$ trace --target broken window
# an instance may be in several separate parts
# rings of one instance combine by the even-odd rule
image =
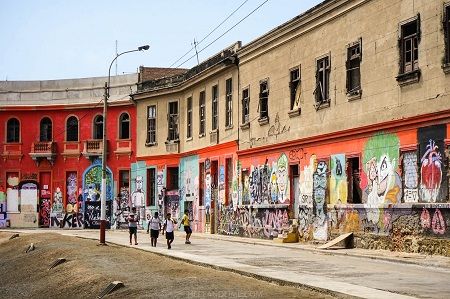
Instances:
[[[260,120],[264,119],[268,119],[269,114],[268,113],[268,102],[269,90],[268,81],[264,80],[260,82],[260,91],[259,104],[259,108]]]
[[[358,203],[362,203],[362,192],[360,186],[360,157],[352,157],[347,159],[347,167],[346,172],[347,170],[348,188],[348,195],[347,202],[355,204]]]
[[[230,127],[232,124],[232,78],[226,80],[226,123],[226,127]]]
[[[212,130],[216,130],[218,127],[218,86],[216,85],[212,87]]]
[[[418,62],[418,56],[419,58],[418,49],[419,38],[420,26],[420,22],[418,17],[412,21],[401,26],[400,50],[401,56],[401,73],[407,73],[412,72],[419,69]]]
[[[361,41],[347,48],[347,59],[346,63],[347,75],[346,85],[347,89],[347,95],[353,95],[359,93],[361,89],[360,62],[361,64]]]
[[[249,105],[250,99],[249,88],[247,88],[243,90],[242,95],[242,124],[246,124],[249,123]]]
[[[185,137],[190,138],[192,137],[192,97],[189,97],[187,100],[187,136]]]
[[[170,102],[169,104],[168,125],[168,139],[169,141],[173,141],[178,140],[178,102]]]
[[[157,106],[153,105],[147,107],[147,136],[146,143],[149,144],[155,144],[156,142],[156,107]]]
[[[444,15],[444,24],[443,24],[445,40],[445,62],[446,64],[450,64],[450,3],[446,5]]]
[[[330,56],[326,56],[321,58],[316,61],[316,87],[314,93],[315,95],[316,105],[318,108],[321,104],[329,102],[329,92],[330,70]]]
[[[205,102],[205,92],[203,91],[201,91],[199,97],[199,116],[200,121],[199,128],[199,134],[200,136],[204,136],[205,134],[205,121],[206,117]]]
[[[289,85],[290,91],[290,110],[292,110],[299,109],[300,89],[300,69],[301,68],[297,67],[290,71],[290,81]]]

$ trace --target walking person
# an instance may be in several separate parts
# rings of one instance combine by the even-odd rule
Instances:
[[[186,232],[186,237],[185,244],[191,244],[190,239],[191,233],[192,235],[192,230],[190,226],[190,222],[188,214],[190,212],[187,210],[184,211],[184,215],[182,218],[181,223],[184,227],[184,231]]]
[[[156,247],[157,239],[159,236],[159,232],[161,229],[161,221],[160,221],[158,212],[155,212],[154,215],[149,221],[147,232],[148,233],[150,229],[151,246],[153,247]]]
[[[174,232],[175,224],[177,223],[176,220],[172,219],[170,213],[167,213],[163,228],[163,235],[165,232],[166,236],[166,237],[168,249],[171,249],[171,245],[174,240]]]
[[[129,235],[130,245],[132,245],[132,237],[134,234],[134,244],[137,245],[138,245],[137,240],[137,220],[136,209],[137,208],[133,207],[131,212],[128,216],[127,220],[128,220],[129,231]]]

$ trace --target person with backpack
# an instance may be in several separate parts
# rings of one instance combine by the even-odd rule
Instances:
[[[147,232],[148,234],[150,230],[151,245],[152,247],[156,247],[157,240],[159,236],[159,232],[161,229],[161,221],[160,221],[158,212],[155,212],[153,217],[149,220]]]
[[[171,214],[172,213],[167,213],[163,228],[163,235],[165,232],[166,236],[166,237],[168,249],[171,249],[171,245],[174,240],[174,231],[175,225],[177,222],[176,220],[172,219]]]

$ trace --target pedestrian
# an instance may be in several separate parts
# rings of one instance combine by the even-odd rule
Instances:
[[[153,247],[156,247],[157,239],[159,236],[159,232],[161,229],[161,221],[160,221],[158,212],[155,212],[154,215],[149,221],[147,232],[148,233],[150,229],[151,246]]]
[[[163,235],[165,232],[166,236],[166,237],[168,249],[171,249],[171,245],[174,240],[174,229],[176,222],[177,224],[176,220],[172,219],[170,213],[167,213],[163,228]]]
[[[138,245],[137,240],[137,220],[136,209],[137,208],[133,207],[131,212],[128,216],[127,220],[128,220],[129,231],[129,235],[130,245],[132,245],[132,237],[134,234],[134,241],[135,245]]]
[[[186,237],[185,244],[191,244],[190,239],[191,233],[192,235],[192,230],[190,226],[190,223],[188,215],[189,211],[187,210],[184,211],[184,215],[182,218],[181,223],[184,227],[184,231],[186,232]]]

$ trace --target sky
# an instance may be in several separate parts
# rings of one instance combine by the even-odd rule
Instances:
[[[237,41],[241,41],[244,45],[318,4],[322,0],[210,0],[122,0],[0,0],[0,81],[45,80],[107,76],[109,66],[116,54],[116,40],[118,53],[135,49],[142,45],[150,45],[150,50],[122,55],[118,58],[117,71],[114,63],[111,72],[112,76],[136,72],[140,65],[151,67],[176,67],[191,68],[197,64],[193,43],[194,39],[198,42],[197,47],[200,62],[215,54]],[[213,42],[217,38],[239,22],[242,21],[222,37]],[[210,32],[228,17],[226,21],[212,33]],[[264,4],[252,14],[243,19],[261,4]],[[182,60],[176,61],[190,50]],[[193,55],[192,59],[180,65]]]

